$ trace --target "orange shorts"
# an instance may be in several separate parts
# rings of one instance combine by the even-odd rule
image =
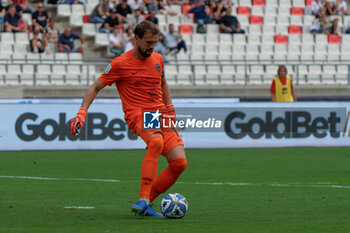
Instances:
[[[159,133],[163,135],[164,144],[162,153],[160,153],[164,156],[166,156],[171,149],[178,145],[184,145],[181,135],[179,133],[176,128],[160,129],[144,129],[143,126],[143,121],[142,112],[138,111],[130,112],[129,110],[129,112],[125,114],[125,119],[131,131],[138,136],[140,136],[146,144],[148,144],[148,140],[151,135],[157,133]]]

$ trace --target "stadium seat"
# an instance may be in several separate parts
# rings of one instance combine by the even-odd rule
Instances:
[[[278,16],[285,16],[289,17],[290,15],[290,7],[286,5],[281,5],[281,3],[277,9],[278,9]]]
[[[265,12],[264,7],[260,6],[252,6],[251,9],[251,14],[253,15],[260,16],[264,16]]]
[[[55,63],[54,58],[54,54],[50,53],[41,53],[40,56],[41,63],[51,64]]]
[[[80,53],[69,53],[68,55],[69,61],[70,63],[77,64],[82,64],[82,54]]]
[[[290,10],[290,14],[293,15],[305,16],[304,15],[304,8],[302,7],[292,7]]]
[[[186,13],[195,6],[191,5],[182,5],[181,9],[182,13],[182,14],[186,14]]]
[[[81,27],[83,24],[83,17],[82,15],[78,15],[72,14],[71,16],[70,14],[69,21],[70,26],[77,27]]]
[[[293,34],[300,34],[300,35],[302,34],[302,30],[301,26],[294,25],[290,25],[289,27],[288,25],[288,33]]]
[[[93,23],[84,23],[82,26],[82,34],[85,36],[95,36],[96,33],[95,26]]]
[[[180,23],[180,16],[176,15],[167,15],[166,18],[167,24],[172,24],[176,27],[175,28],[179,25],[180,25],[181,21]]]
[[[270,7],[270,6],[274,7],[278,7],[279,3],[278,4],[278,0],[266,0],[266,7]]]
[[[288,44],[288,37],[286,35],[278,34],[279,35],[275,35],[274,38],[274,42],[277,44]]]
[[[181,24],[188,24],[193,26],[194,25],[194,21],[193,16],[192,14],[189,14],[190,17],[188,18],[187,16],[183,15],[180,16],[180,20]]]
[[[40,54],[36,53],[29,53],[26,55],[27,63],[38,64],[40,63]]]
[[[86,14],[84,15],[83,16],[83,23],[90,23],[89,18],[90,20],[90,14]]]
[[[305,5],[309,7],[311,4],[313,0],[305,0]]]
[[[69,63],[68,58],[68,54],[63,52],[62,53],[60,52],[56,53],[55,54],[55,62],[58,63]]]
[[[57,16],[62,17],[69,17],[71,14],[71,9],[69,4],[58,4],[57,7]]]
[[[18,45],[18,43],[23,44],[29,44],[29,40],[28,35],[27,33],[22,33],[18,32],[16,33],[15,34],[15,41]]]
[[[281,7],[285,7],[290,8],[291,6],[291,0],[279,0],[279,6]]]
[[[101,46],[108,46],[109,44],[108,34],[104,33],[96,33],[95,36],[95,44]]]
[[[263,17],[261,16],[255,16],[251,15],[250,17],[249,15],[249,23],[252,24],[262,25],[261,26],[263,25]]]
[[[193,29],[192,25],[179,25],[179,32],[182,34],[193,34]]]
[[[305,0],[292,0],[292,6],[294,7],[298,7],[305,8]]]
[[[303,24],[303,17],[296,15],[291,15],[290,18],[290,24],[293,25],[297,25],[302,26]]]
[[[265,6],[265,0],[252,0],[252,5],[255,6]]]
[[[329,34],[328,37],[328,43],[333,44],[341,44],[341,37],[339,35],[333,34]]]
[[[2,32],[0,35],[1,39],[0,42],[1,40],[1,44],[13,44],[15,43],[14,36],[15,33],[6,32]]]
[[[238,15],[250,15],[250,7],[244,6],[238,6],[236,9]]]
[[[22,72],[23,72],[20,76],[20,81],[21,85],[33,85],[34,83],[34,65],[22,65]]]
[[[239,0],[239,4],[236,5],[241,6],[249,6],[249,8],[252,4],[252,0]]]

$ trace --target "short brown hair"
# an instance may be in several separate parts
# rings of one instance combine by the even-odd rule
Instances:
[[[159,35],[160,33],[160,31],[157,25],[150,21],[146,20],[136,25],[136,27],[134,31],[134,34],[138,36],[138,37],[142,39],[145,33],[148,32],[152,34],[153,35]]]
[[[287,70],[287,69],[285,65],[280,65],[278,68],[277,74],[278,73],[279,73],[281,69],[284,69],[286,73],[288,73]]]

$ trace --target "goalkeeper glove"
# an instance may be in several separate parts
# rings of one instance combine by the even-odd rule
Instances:
[[[88,110],[82,107],[81,107],[78,112],[75,118],[71,119],[70,124],[70,131],[72,135],[75,135],[79,133],[80,129],[84,126],[85,122],[86,115]]]

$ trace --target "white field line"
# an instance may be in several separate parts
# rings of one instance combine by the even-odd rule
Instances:
[[[64,209],[93,209],[96,207],[88,206],[68,206],[64,207]]]
[[[350,186],[346,186],[340,185],[334,183],[326,182],[319,182],[315,184],[286,184],[274,183],[268,184],[260,183],[243,183],[221,182],[177,182],[177,184],[204,185],[209,185],[220,186],[224,185],[229,186],[260,186],[283,187],[304,187],[327,188],[331,188],[350,189]],[[106,182],[112,183],[127,182],[139,182],[137,181],[125,181],[109,179],[100,179],[78,178],[57,178],[41,177],[19,176],[0,176],[0,179],[21,179],[38,180],[61,181],[83,181]]]

